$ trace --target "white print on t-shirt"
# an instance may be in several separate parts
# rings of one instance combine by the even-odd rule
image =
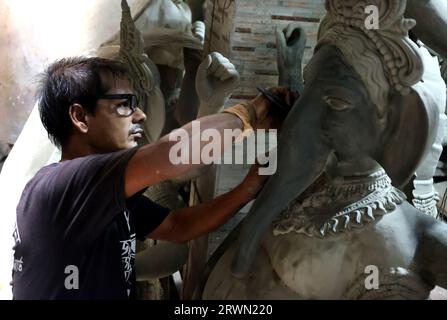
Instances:
[[[132,271],[132,261],[135,257],[136,235],[134,232],[129,240],[120,241],[122,250],[122,261],[124,269],[124,274],[126,282],[128,282],[130,278]]]
[[[124,213],[124,217],[125,217],[127,224],[129,233],[131,231],[130,224],[130,213],[126,211]]]
[[[18,259],[14,259],[13,266],[13,271],[18,272],[22,272],[23,268],[23,256]],[[17,222],[16,222],[14,227],[13,236],[15,243],[16,246],[20,244],[21,242],[20,236],[17,224]]]
[[[14,240],[16,244],[20,244],[21,242],[20,236],[17,224],[17,223],[16,221],[14,228],[13,234]]]
[[[134,233],[130,235],[130,239],[126,240],[120,241],[122,252],[121,250],[122,263],[124,271],[124,277],[127,284],[130,285],[130,279],[133,270],[132,265],[134,258],[135,260],[136,244],[136,234]],[[124,212],[124,216],[126,220],[129,232],[131,231],[130,224],[130,212]],[[128,290],[128,295],[130,294],[130,290]]]
[[[13,271],[17,272],[21,272],[23,269],[23,257],[20,257],[20,259],[14,259],[13,270]]]

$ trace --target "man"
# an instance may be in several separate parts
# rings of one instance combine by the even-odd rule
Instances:
[[[134,265],[135,239],[147,237],[178,242],[184,242],[210,232],[225,222],[257,194],[266,178],[257,174],[256,166],[252,168],[243,182],[233,190],[207,203],[170,212],[140,195],[146,187],[186,173],[201,166],[201,164],[172,164],[169,159],[170,149],[178,141],[170,141],[167,136],[152,144],[137,148],[137,141],[142,135],[141,125],[146,116],[139,108],[125,67],[119,62],[97,58],[69,58],[55,62],[47,70],[43,78],[40,92],[39,109],[42,121],[51,139],[62,151],[62,161],[42,168],[26,186],[17,208],[17,222],[14,234],[15,246],[13,277],[13,295],[15,299],[126,299],[133,296],[135,279]],[[281,116],[270,116],[270,105],[260,95],[249,103],[229,108],[227,112],[200,119],[201,130],[215,128],[223,135],[223,129],[271,128],[272,123],[280,123]],[[276,89],[277,93],[283,94],[290,100],[288,90]],[[183,127],[191,134],[191,123]]]

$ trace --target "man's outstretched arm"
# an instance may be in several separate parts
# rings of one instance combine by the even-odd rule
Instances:
[[[211,201],[196,206],[178,209],[171,212],[158,228],[149,234],[148,238],[182,243],[196,238],[209,233],[223,224],[240,210],[246,204],[255,198],[268,176],[258,176],[258,165],[253,165],[247,176],[241,184],[229,192],[218,197]]]
[[[184,130],[188,138],[181,141],[170,141],[169,135],[164,136],[158,141],[152,144],[147,145],[139,149],[128,163],[125,174],[125,194],[127,198],[148,186],[183,175],[192,170],[196,170],[210,163],[203,163],[201,157],[196,155],[202,155],[202,148],[210,142],[202,142],[200,138],[203,131],[210,129],[217,131],[222,138],[220,150],[220,154],[213,154],[213,158],[217,160],[227,149],[232,147],[233,140],[229,141],[223,138],[225,129],[238,129],[242,130],[244,127],[243,122],[238,116],[228,113],[222,113],[214,115],[208,116],[198,119],[200,123],[200,131],[195,132],[192,128],[192,123],[189,123],[177,130]],[[252,116],[249,117],[250,125],[255,129],[275,129],[280,126],[285,116],[283,113],[275,112],[270,103],[261,95],[250,101]],[[175,145],[176,149],[185,150],[189,150],[189,163],[174,164],[170,156],[170,152]],[[284,100],[291,105],[294,98],[293,94],[287,89],[282,88],[270,89],[274,93],[284,96]],[[201,141],[198,150],[192,148],[192,141]],[[194,154],[197,158],[199,164],[193,164],[191,160]]]
[[[188,140],[182,141],[169,141],[169,135],[162,137],[159,141],[145,146],[139,149],[128,163],[125,173],[125,191],[126,199],[146,187],[184,174],[191,170],[198,169],[204,165],[201,160],[199,164],[192,164],[192,160],[185,164],[174,164],[170,158],[170,152],[172,148],[180,143],[185,146],[180,148],[189,150],[190,160],[192,155],[191,144],[193,139],[192,124],[190,123],[182,127],[188,134]],[[200,119],[200,126],[201,132],[208,128],[215,128],[223,137],[224,129],[243,129],[242,121],[236,116],[231,114],[223,113]],[[202,148],[202,142],[200,148]]]

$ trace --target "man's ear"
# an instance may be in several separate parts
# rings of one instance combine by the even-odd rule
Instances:
[[[75,103],[70,106],[69,111],[69,115],[73,125],[75,129],[82,133],[87,133],[88,131],[88,115],[85,109],[79,104]]]

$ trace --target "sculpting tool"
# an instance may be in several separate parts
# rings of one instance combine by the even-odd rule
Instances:
[[[290,111],[290,107],[278,96],[274,94],[266,89],[261,87],[257,87],[257,89],[268,101],[272,103],[280,109],[285,112],[286,112]]]

